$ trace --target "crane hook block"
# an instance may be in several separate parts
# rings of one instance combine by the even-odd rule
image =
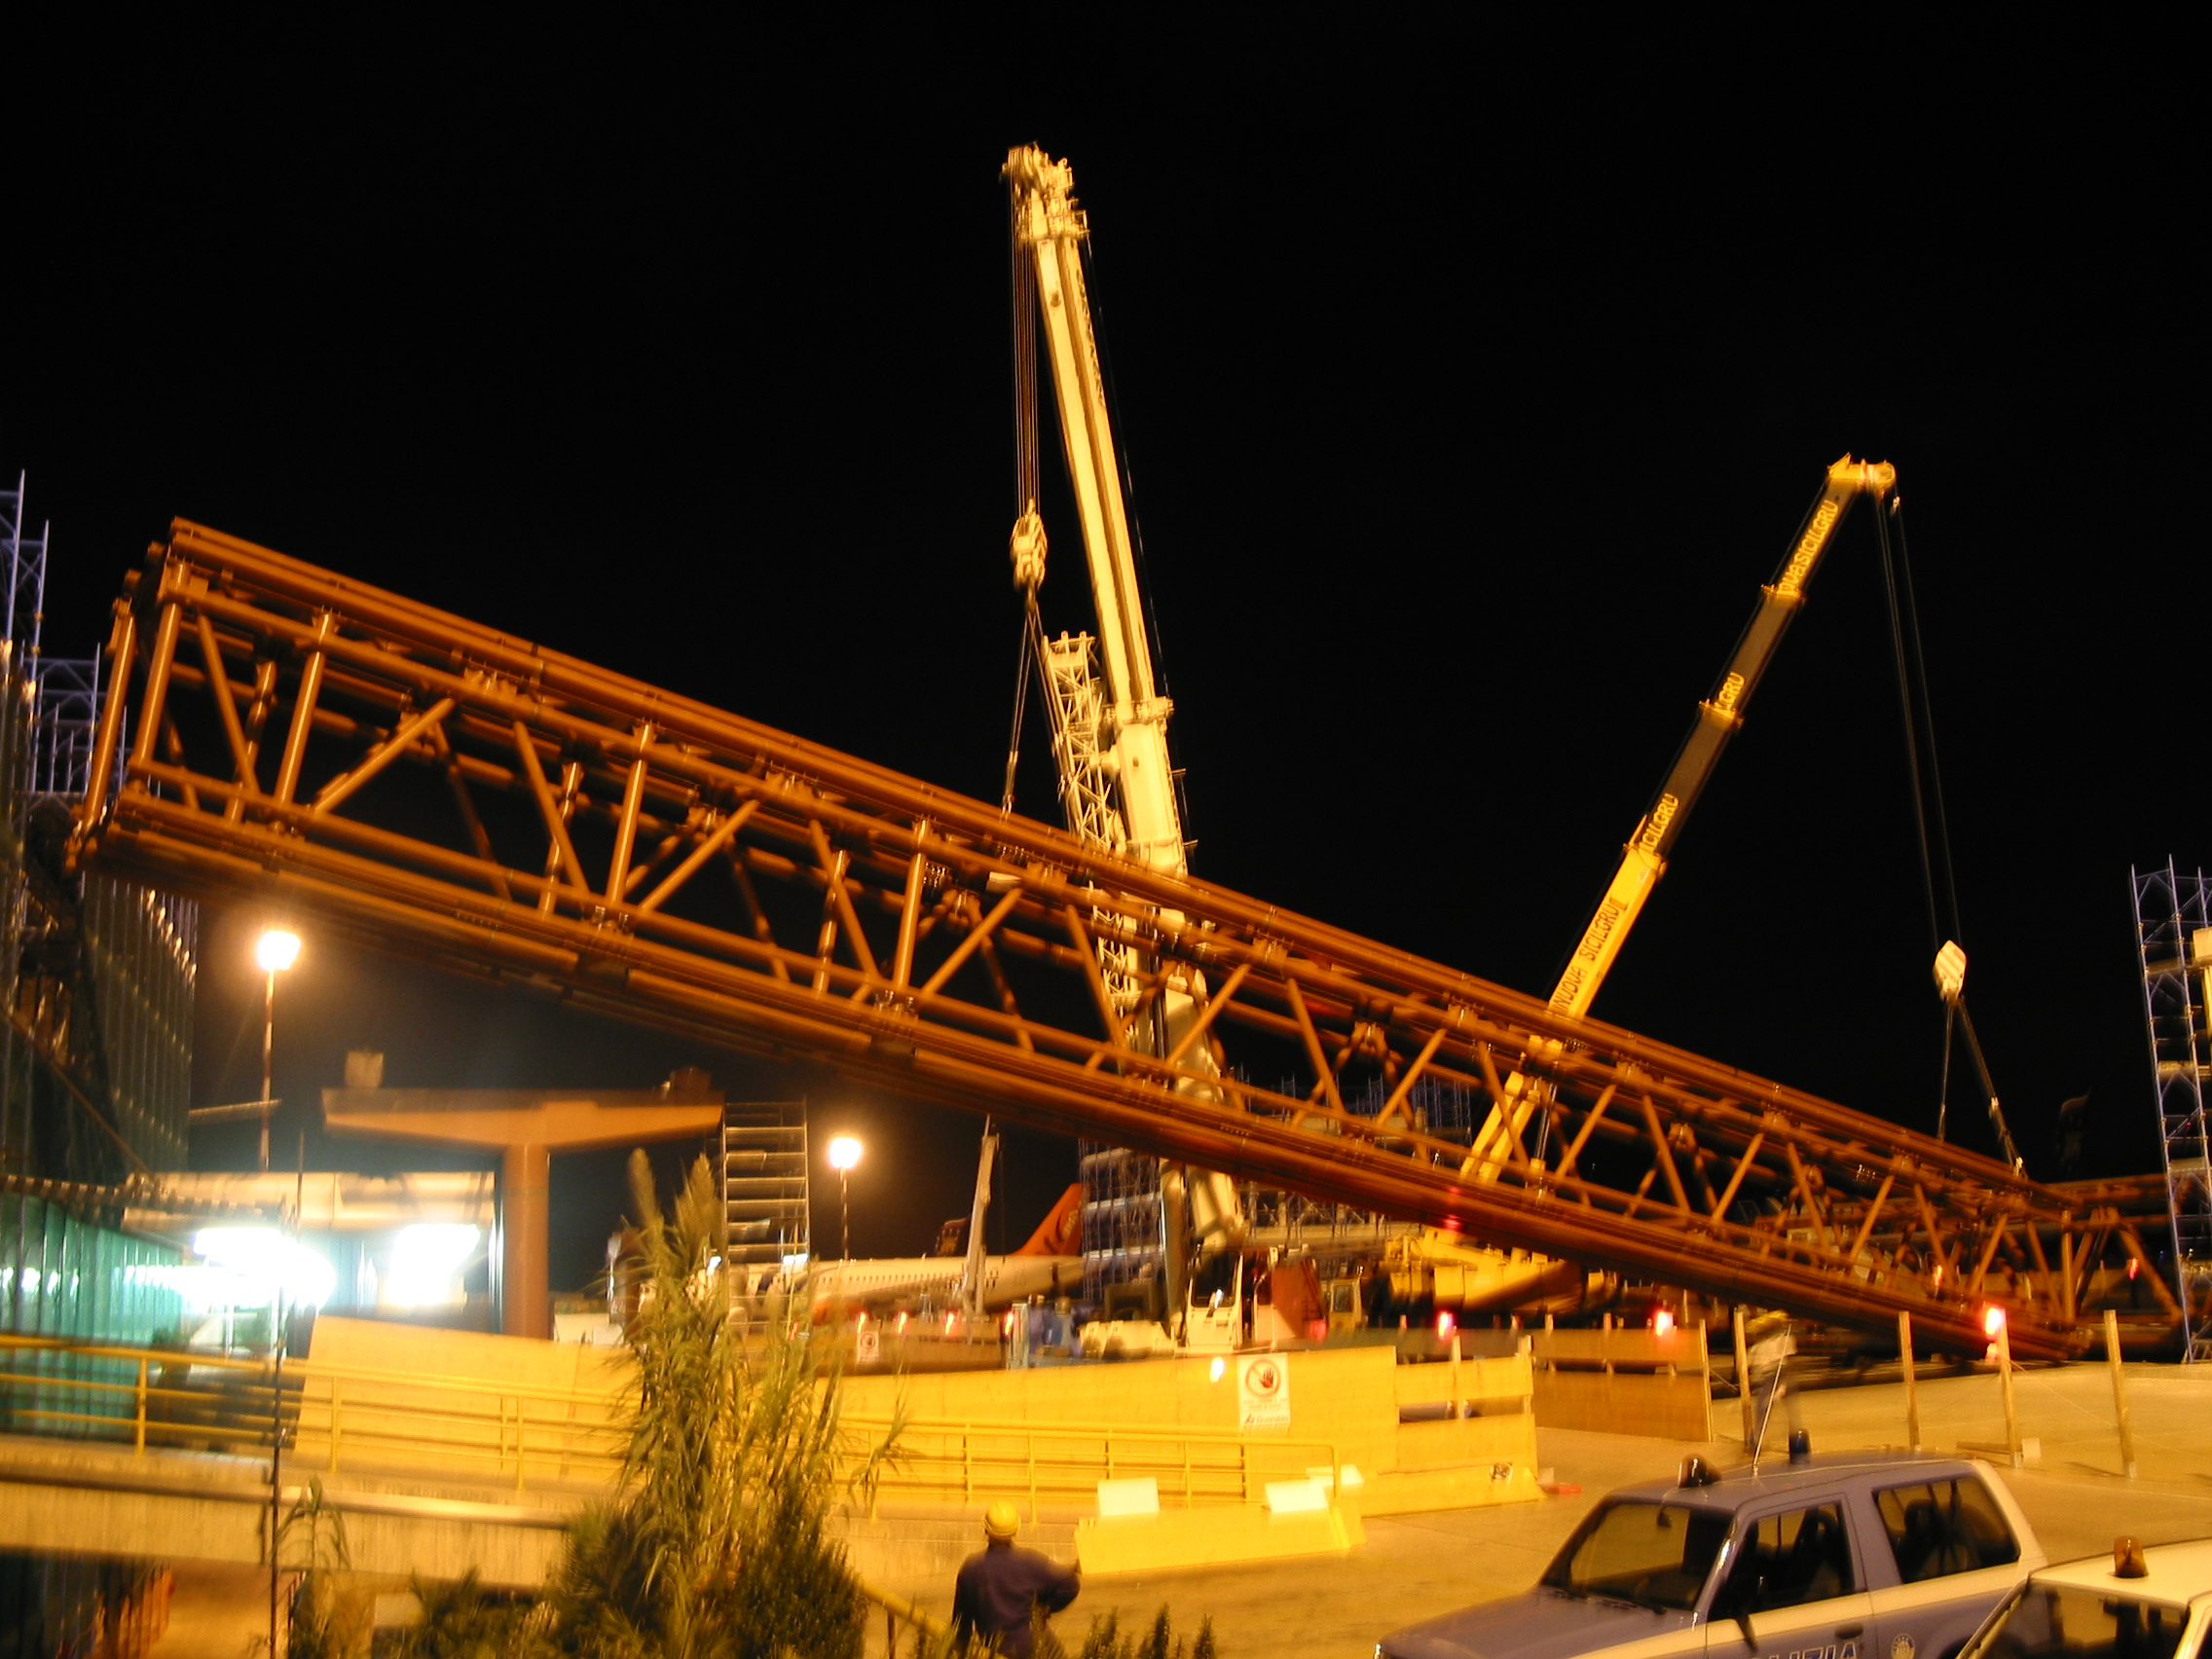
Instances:
[[[1010,536],[1010,551],[1016,588],[1022,591],[1035,591],[1045,574],[1048,538],[1041,518],[1032,503],[1016,522]]]

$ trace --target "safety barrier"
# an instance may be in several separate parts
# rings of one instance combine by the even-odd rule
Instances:
[[[1101,1480],[1155,1478],[1162,1504],[1190,1508],[1211,1505],[1249,1505],[1260,1501],[1270,1481],[1298,1479],[1327,1468],[1330,1503],[1335,1503],[1343,1465],[1335,1443],[1246,1435],[1233,1430],[1157,1428],[1106,1423],[992,1423],[954,1419],[907,1419],[901,1421],[897,1452],[875,1483],[871,1513],[884,1495],[898,1493],[939,1499],[1007,1496],[1025,1498],[1034,1521],[1042,1503],[1054,1500],[1089,1501]],[[892,1430],[894,1419],[846,1415],[842,1421],[865,1437]]]

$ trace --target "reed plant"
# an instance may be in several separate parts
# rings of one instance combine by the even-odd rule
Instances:
[[[615,1497],[582,1515],[525,1636],[525,1650],[613,1659],[856,1659],[862,1650],[864,1599],[829,1525],[835,1503],[867,1488],[892,1453],[897,1432],[871,1445],[841,1426],[837,1363],[789,1316],[772,1320],[764,1343],[750,1343],[733,1320],[728,1275],[719,1271],[723,1232],[721,1198],[706,1159],[697,1160],[669,1212],[659,1205],[648,1161],[641,1151],[629,1162],[640,1300],[625,1344],[635,1382],[625,1458]]]

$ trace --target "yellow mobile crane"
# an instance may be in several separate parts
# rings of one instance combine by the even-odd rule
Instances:
[[[1711,696],[1700,702],[1691,727],[1656,795],[1623,848],[1622,860],[1549,998],[1549,1009],[1567,1017],[1585,1016],[1667,865],[1671,851],[1743,716],[1837,530],[1862,495],[1883,500],[1896,487],[1894,465],[1858,461],[1847,455],[1828,467],[1823,489],[1795,535],[1773,580],[1761,587],[1756,606]],[[1382,1262],[1392,1301],[1454,1303],[1471,1310],[1515,1305],[1561,1293],[1578,1277],[1573,1270],[1540,1257],[1493,1251],[1434,1229],[1389,1243]],[[1540,1092],[1517,1070],[1503,1083],[1503,1109],[1493,1104],[1461,1167],[1476,1179],[1492,1181],[1517,1142],[1534,1160],[1543,1158],[1543,1147],[1529,1148],[1523,1131],[1542,1101]]]
[[[1895,489],[1896,471],[1890,463],[1858,461],[1848,455],[1829,466],[1824,488],[1804,520],[1772,582],[1762,587],[1754,609],[1712,695],[1699,703],[1690,730],[1658,792],[1623,849],[1622,860],[1548,1000],[1552,1012],[1570,1017],[1585,1016],[1667,865],[1669,855],[1728,743],[1743,723],[1744,714],[1839,526],[1861,495],[1884,498]],[[1506,1081],[1504,1111],[1494,1104],[1462,1167],[1482,1179],[1491,1180],[1538,1101],[1518,1071]]]
[[[1187,873],[1186,853],[1165,736],[1172,703],[1157,692],[1137,570],[1081,255],[1088,225],[1075,199],[1071,166],[1033,145],[1012,149],[1006,163],[1015,240],[1017,465],[1022,509],[1009,540],[1015,580],[1027,597],[1030,637],[1046,681],[1064,815],[1077,835],[1171,874]],[[1673,845],[1745,711],[1834,534],[1860,495],[1886,496],[1895,486],[1895,468],[1845,457],[1829,467],[1823,489],[1758,603],[1713,694],[1705,701],[1656,797],[1625,846],[1623,860],[1549,1000],[1555,1013],[1584,1015],[1659,878]],[[1036,608],[1049,541],[1037,507],[1034,337],[1023,301],[1031,290],[1048,348],[1067,467],[1084,541],[1100,633],[1045,637]],[[1428,1229],[1387,1242],[1382,1263],[1394,1301],[1442,1301],[1477,1311],[1579,1289],[1579,1270],[1525,1251],[1505,1254]],[[1211,1074],[1218,1063],[1198,1014],[1205,989],[1195,971],[1172,977],[1147,1009],[1133,953],[1101,940],[1096,946],[1108,999],[1136,1044]],[[1172,1214],[1189,1198],[1192,1243],[1198,1251],[1237,1247],[1249,1231],[1232,1180],[1214,1171],[1164,1169],[1161,1204]],[[1241,1281],[1225,1301],[1180,1308],[1186,1266],[1179,1228],[1165,1228],[1170,1325],[1193,1346],[1234,1346],[1243,1293]],[[1473,1141],[1464,1169],[1488,1181],[1539,1102],[1518,1070]]]

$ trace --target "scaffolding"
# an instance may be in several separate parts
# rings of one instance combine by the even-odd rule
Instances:
[[[729,1103],[725,1106],[721,1136],[721,1182],[725,1220],[724,1263],[743,1270],[748,1293],[765,1288],[766,1282],[810,1252],[810,1201],[807,1109],[804,1099],[794,1102]]]
[[[106,875],[80,876],[66,867],[71,813],[85,792],[101,699],[100,658],[50,659],[41,652],[48,529],[25,535],[23,478],[0,494],[0,585],[5,587],[4,635],[0,635],[0,1174],[95,1184],[185,1164],[198,906]]]
[[[83,797],[101,700],[101,659],[97,650],[90,659],[50,658],[33,654],[30,667],[34,670],[37,713],[32,731],[27,786],[33,798],[54,798],[72,803]]]
[[[5,598],[4,638],[18,646],[21,659],[16,665],[34,681],[43,620],[43,598],[49,527],[42,523],[36,538],[23,535],[27,477],[19,471],[18,485],[12,490],[0,491],[0,559],[4,559]]]
[[[2161,1150],[2175,1244],[2174,1280],[2183,1312],[2184,1360],[2191,1362],[2212,1360],[2212,1164],[2208,1164],[2206,1087],[2212,1076],[2212,1042],[2206,1019],[2212,1009],[2212,886],[2202,872],[2180,874],[2170,860],[2163,868],[2130,872]]]
[[[1082,1185],[1081,1229],[1085,1301],[1100,1304],[1107,1288],[1160,1277],[1163,1241],[1159,1159],[1101,1143],[1082,1139],[1079,1143],[1079,1173]]]
[[[1095,1142],[1079,1141],[1085,1298],[1099,1303],[1108,1287],[1158,1277],[1163,1247],[1159,1160]],[[1364,1208],[1248,1182],[1238,1188],[1251,1235],[1274,1247],[1335,1251],[1374,1248],[1405,1228]],[[1412,1129],[1467,1146],[1488,1103],[1461,1085],[1422,1077],[1408,1092],[1404,1105]],[[1361,1088],[1344,1093],[1346,1111],[1369,1120],[1381,1114],[1390,1092],[1386,1079],[1375,1075]],[[1278,1085],[1278,1093],[1308,1096],[1311,1085],[1289,1078]],[[1233,1069],[1236,1081],[1250,1081]]]

